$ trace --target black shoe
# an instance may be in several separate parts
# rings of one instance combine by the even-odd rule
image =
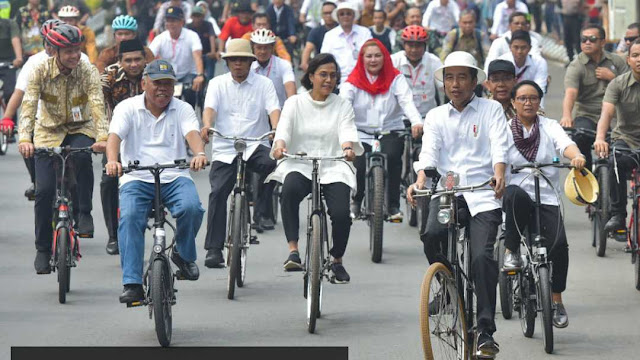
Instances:
[[[33,184],[25,191],[24,196],[30,201],[34,201],[35,199],[35,185]]]
[[[34,266],[37,274],[51,274],[51,268],[50,263],[51,255],[50,251],[37,251],[36,257],[34,262]]]
[[[110,255],[117,255],[119,254],[118,241],[117,239],[110,238],[106,246],[106,252]]]
[[[225,260],[221,250],[215,249],[209,249],[206,256],[205,261],[205,266],[208,268],[224,268],[225,266]]]
[[[181,258],[179,254],[175,248],[174,248],[172,252],[171,259],[174,263],[178,267],[181,274],[184,279],[192,281],[198,280],[199,276],[199,270],[195,262],[188,262]]]
[[[565,328],[567,327],[569,322],[568,317],[568,315],[564,306],[562,303],[556,303],[555,305],[556,307],[553,314],[553,325],[557,328]]]
[[[260,227],[265,230],[273,230],[275,229],[275,225],[272,219],[270,218],[260,217],[259,224]]]
[[[93,238],[94,228],[93,219],[90,213],[80,213],[78,217],[78,222],[77,226],[78,232],[78,236],[82,238]]]
[[[285,271],[291,272],[294,271],[301,271],[303,270],[301,260],[298,251],[291,251],[287,259],[284,263],[284,267]]]
[[[263,234],[264,230],[261,226],[259,221],[253,220],[255,221],[251,224],[251,228],[255,230],[256,232],[261,234],[262,232]]]
[[[478,351],[476,355],[480,358],[492,358],[499,353],[499,344],[495,341],[491,335],[485,332],[480,332],[477,343],[478,345],[477,351]]]
[[[142,301],[145,299],[145,296],[143,288],[141,284],[126,284],[124,286],[123,293],[120,295],[119,300],[120,303],[130,303]]]
[[[256,245],[260,244],[260,242],[257,238],[257,236],[253,235],[251,235],[250,238],[249,243],[252,245]]]
[[[333,263],[331,266],[331,270],[333,274],[332,278],[332,283],[339,284],[345,284],[349,283],[350,279],[350,277],[343,265],[340,263]]]
[[[626,218],[624,215],[620,214],[614,214],[605,225],[605,230],[608,232],[612,232],[625,229],[625,222]]]

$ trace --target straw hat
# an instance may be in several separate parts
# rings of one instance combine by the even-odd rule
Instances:
[[[231,39],[226,44],[226,52],[221,55],[223,59],[230,57],[247,57],[255,59],[256,58],[251,49],[250,41],[245,39]]]

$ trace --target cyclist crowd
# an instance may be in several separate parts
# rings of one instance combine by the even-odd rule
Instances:
[[[299,204],[311,191],[311,164],[284,158],[286,153],[304,152],[313,156],[343,156],[353,164],[338,162],[321,166],[320,177],[332,224],[332,273],[338,284],[351,280],[343,265],[352,219],[359,217],[365,192],[366,154],[373,151],[372,133],[384,133],[379,142],[387,160],[386,219],[403,221],[400,206],[403,160],[405,141],[400,133],[407,130],[422,147],[413,166],[418,178],[405,195],[412,201],[412,189],[427,186],[426,168],[459,173],[461,184],[476,184],[493,177],[494,193],[466,193],[458,198],[458,207],[468,210],[472,252],[471,265],[478,298],[478,350],[493,356],[500,350],[493,338],[498,271],[523,267],[518,252],[521,230],[529,224],[534,196],[533,179],[507,173],[507,166],[550,161],[562,155],[577,169],[592,167],[591,146],[599,158],[608,156],[607,130],[615,117],[611,146],[640,148],[640,128],[635,120],[640,109],[640,25],[631,23],[616,52],[605,51],[606,37],[593,7],[580,0],[548,1],[543,15],[540,2],[503,1],[347,1],[219,1],[122,1],[112,22],[113,44],[98,53],[93,31],[85,25],[90,12],[83,1],[57,0],[50,9],[37,0],[29,0],[11,20],[0,18],[0,48],[6,49],[0,60],[12,63],[0,70],[7,107],[0,125],[11,136],[17,119],[18,149],[25,159],[33,185],[24,195],[35,199],[36,273],[49,274],[56,173],[52,158],[33,154],[37,147],[90,146],[97,152],[106,152],[100,190],[108,236],[106,252],[121,255],[124,291],[119,300],[125,304],[144,298],[142,283],[144,233],[154,194],[151,174],[136,171],[123,175],[122,165],[137,159],[142,164],[165,163],[192,155],[191,170],[198,171],[206,166],[205,144],[211,142],[210,186],[205,243],[205,267],[225,267],[223,249],[227,233],[227,200],[235,182],[236,151],[231,140],[208,137],[211,126],[224,135],[256,137],[273,130],[273,139],[248,144],[243,159],[261,181],[255,192],[254,221],[258,232],[275,229],[271,200],[276,182],[281,184],[282,219],[289,251],[284,267],[289,272],[303,269],[298,249]],[[163,200],[177,222],[178,243],[171,257],[188,280],[198,280],[195,240],[205,213],[188,170],[170,169],[161,174]],[[565,291],[569,254],[555,189],[559,188],[559,172],[545,169],[549,182],[540,189],[545,237],[557,239],[550,257],[555,265],[553,275],[554,326],[566,327],[569,320],[560,295]],[[548,34],[558,36],[561,28],[553,7],[562,5],[564,38],[569,56],[561,121],[547,118],[543,109],[549,81],[546,59],[541,56],[541,24],[544,19]],[[94,178],[89,153],[75,155],[74,178],[77,230],[80,237],[93,237],[92,195]],[[612,216],[606,226],[611,232],[626,226],[626,181],[638,161],[628,158],[616,162],[617,173],[612,172]],[[436,262],[446,239],[446,228],[436,220],[438,200],[434,198],[424,209],[428,216],[420,235],[428,262]],[[498,269],[492,250],[505,212],[506,242],[504,269]],[[596,140],[565,135],[564,126],[597,130]],[[228,72],[214,76],[216,61],[223,61]],[[304,89],[296,89],[295,68],[305,72],[300,79]],[[531,30],[531,12],[535,18],[535,32]]]

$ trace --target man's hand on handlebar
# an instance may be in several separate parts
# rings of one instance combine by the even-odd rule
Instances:
[[[427,178],[424,172],[425,171],[420,171],[419,170],[418,175],[416,182],[408,187],[407,192],[407,198],[410,203],[411,203],[412,207],[416,206],[417,202],[416,198],[413,197],[413,192],[414,188],[417,189],[423,189],[426,183]]]
[[[205,80],[204,76],[197,76],[193,79],[192,84],[192,90],[196,92],[200,91],[203,87],[204,81]]]
[[[91,147],[94,152],[100,153],[104,153],[106,150],[107,142],[105,141],[98,141],[100,142],[95,142]]]
[[[574,124],[574,123],[573,119],[569,116],[570,117],[565,117],[563,116],[560,122],[560,125],[564,128],[572,128]]]
[[[283,158],[284,157],[284,153],[287,153],[287,149],[282,147],[278,148],[277,147],[274,151],[274,158],[277,160],[279,160]]]
[[[495,174],[493,178],[492,176],[491,186],[494,190],[496,199],[501,199],[503,195],[505,188],[505,182],[504,175],[502,174]]]
[[[197,155],[191,159],[190,166],[191,170],[196,171],[203,169],[207,166],[207,159],[206,155],[199,154]]]
[[[609,144],[604,140],[600,139],[596,139],[594,143],[595,154],[601,158],[604,158],[608,156],[609,150]]]
[[[29,142],[23,142],[18,145],[18,149],[20,154],[25,158],[29,158],[33,157],[35,150],[33,143]]]
[[[412,136],[414,139],[418,139],[423,133],[423,124],[416,124],[411,127]]]
[[[105,166],[105,171],[107,176],[114,177],[118,177],[122,176],[122,166],[120,162],[116,161],[108,161],[106,165]]]
[[[209,127],[205,126],[200,131],[200,135],[203,141],[207,144],[209,143]]]

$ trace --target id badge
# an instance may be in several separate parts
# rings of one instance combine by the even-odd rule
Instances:
[[[174,92],[173,96],[178,98],[182,95],[183,89],[183,83],[175,83],[174,88]]]
[[[74,123],[75,122],[79,122],[83,121],[82,112],[80,107],[78,106],[71,108],[71,110]]]
[[[33,26],[29,31],[28,36],[31,37],[39,36],[40,34],[40,28],[36,26]]]
[[[381,127],[380,117],[379,112],[376,108],[370,108],[366,110],[367,125],[372,128],[377,128]]]

